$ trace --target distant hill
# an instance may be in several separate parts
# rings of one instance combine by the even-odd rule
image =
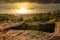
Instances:
[[[16,16],[11,14],[0,14],[0,22],[7,20],[7,21],[10,20],[16,19]]]

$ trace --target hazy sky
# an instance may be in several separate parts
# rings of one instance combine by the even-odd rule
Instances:
[[[49,11],[59,9],[60,11],[60,4],[40,4],[41,3],[49,3],[53,1],[54,1],[58,2],[56,1],[60,2],[60,0],[0,0],[0,13],[19,13],[18,10],[19,12],[21,8],[23,8],[27,9],[28,12],[26,13],[39,13]],[[26,3],[21,3],[21,2],[25,2]],[[32,3],[31,4],[31,2],[32,2]],[[48,9],[48,10],[47,11],[47,9]],[[38,3],[39,3],[39,4],[38,4]]]
[[[3,3],[5,4],[0,4],[0,13],[20,13],[18,11],[22,8],[23,8],[27,9],[28,13],[38,13],[45,12],[53,10],[60,9],[60,4],[43,4],[31,3]]]
[[[6,2],[4,3],[9,2],[7,3],[11,2],[13,3],[16,2],[30,2],[41,3],[45,3],[56,2],[60,2],[60,0],[0,0],[0,3],[2,3]]]

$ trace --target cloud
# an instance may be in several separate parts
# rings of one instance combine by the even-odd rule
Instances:
[[[53,1],[58,3],[59,1],[60,3],[60,0],[0,0],[0,3],[3,3],[1,2],[5,3],[9,2],[8,3],[20,2],[30,2],[41,3],[49,3],[53,2]]]

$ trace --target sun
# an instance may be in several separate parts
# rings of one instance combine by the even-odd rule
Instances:
[[[20,8],[19,10],[18,8],[18,13],[22,14],[26,14],[28,12],[26,8]]]

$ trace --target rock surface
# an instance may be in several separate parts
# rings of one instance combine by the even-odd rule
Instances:
[[[48,33],[39,31],[29,30],[10,30],[6,31],[0,32],[0,40],[60,40],[60,32],[59,34],[57,33]]]
[[[48,32],[42,32],[37,30],[14,30],[14,29],[9,29],[9,30],[2,30],[2,31],[0,31],[0,40],[60,40],[60,33],[48,33]],[[5,25],[0,27],[2,29],[5,29],[6,27],[4,27]],[[9,27],[10,27],[10,24],[9,24]],[[38,28],[36,27],[36,28]],[[8,26],[7,27],[8,27]],[[28,28],[29,28],[29,27]]]
[[[47,40],[54,34],[52,33],[48,33],[39,31],[29,30],[9,30],[6,32],[2,32],[2,37],[1,35],[0,40]]]

